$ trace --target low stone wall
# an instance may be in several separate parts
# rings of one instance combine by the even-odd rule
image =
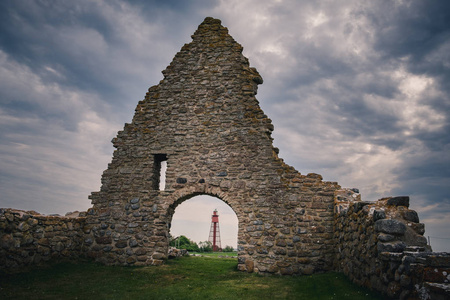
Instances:
[[[0,268],[10,270],[33,264],[38,264],[52,259],[65,258],[76,258],[83,255],[83,252],[85,217],[79,217],[45,216],[33,211],[23,211],[12,209],[0,209]]]
[[[334,202],[335,206],[333,240],[336,252],[331,268],[344,273],[355,283],[380,292],[389,297],[399,299],[450,299],[450,253],[433,253],[423,237],[424,225],[420,223],[416,212],[409,209],[409,197],[384,198],[376,202],[363,202],[355,188],[336,191]],[[23,211],[11,209],[0,209],[0,269],[13,270],[29,265],[45,262],[51,259],[91,257],[90,246],[93,240],[92,231],[93,225],[86,222],[85,213],[65,217],[57,216],[44,216],[32,211]],[[109,233],[106,229],[104,236],[108,237]],[[106,254],[102,259],[108,259]]]
[[[375,202],[363,202],[357,189],[344,189],[336,192],[335,197],[335,228],[334,235],[336,246],[336,257],[334,264],[336,270],[344,273],[353,281],[358,284],[378,291],[392,298],[411,299],[449,299],[448,286],[450,279],[450,255],[446,253],[432,253],[424,235],[424,224],[420,223],[417,213],[409,208],[409,197],[395,197],[381,199]]]

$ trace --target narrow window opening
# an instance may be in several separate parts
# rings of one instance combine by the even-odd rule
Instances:
[[[165,190],[166,180],[167,161],[167,160],[161,162],[160,178],[159,181],[159,189],[160,191],[164,191]]]
[[[167,155],[165,154],[155,154],[154,157],[154,189],[157,190],[164,191],[165,189],[166,178],[167,162]]]

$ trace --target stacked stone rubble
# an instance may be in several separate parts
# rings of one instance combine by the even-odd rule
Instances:
[[[402,252],[383,252],[378,254],[380,269],[380,276],[371,282],[370,288],[380,291],[390,297],[397,299],[450,299],[450,254],[445,252],[439,253],[427,252],[423,252],[421,247],[408,247]]]
[[[424,235],[424,224],[419,222],[418,214],[409,208],[409,197],[394,197],[381,199],[376,202],[363,202],[357,189],[343,189],[336,191],[335,199],[335,227],[334,236],[336,244],[336,256],[334,261],[335,269],[345,274],[356,283],[378,291],[392,298],[409,299],[434,299],[426,297],[433,295],[445,295],[445,290],[439,285],[449,285],[450,277],[446,277],[450,272],[450,256],[446,253],[432,253]]]

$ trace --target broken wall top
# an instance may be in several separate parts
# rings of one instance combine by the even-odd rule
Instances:
[[[251,147],[250,151],[260,151],[262,146],[272,152],[272,139],[270,135],[273,128],[271,121],[262,111],[255,97],[258,84],[262,83],[262,78],[254,68],[250,68],[248,60],[242,54],[242,46],[235,41],[218,19],[206,18],[192,37],[193,41],[183,46],[163,73],[164,79],[157,85],[150,88],[144,100],[139,102],[132,124],[127,124],[124,130],[113,141],[115,148],[129,144],[126,140],[132,139],[136,142],[151,148],[151,152],[156,153],[160,152],[171,153],[179,151],[181,147],[197,144],[220,146],[239,143]]]

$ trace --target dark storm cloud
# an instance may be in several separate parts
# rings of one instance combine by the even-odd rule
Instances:
[[[445,201],[450,204],[450,198],[448,193],[450,190],[450,170],[448,167],[450,164],[450,144],[445,144],[443,148],[432,151],[423,151],[404,159],[406,160],[401,169],[397,170],[399,174],[399,181],[404,184],[401,188],[402,192],[405,193],[409,190],[427,197],[423,200],[431,203]]]
[[[450,26],[450,3],[446,1],[433,0],[431,1],[405,1],[401,2],[383,1],[374,4],[366,10],[362,10],[361,13],[366,13],[367,17],[376,28],[375,37],[376,41],[374,45],[378,51],[382,52],[387,56],[404,57],[406,56],[411,59],[411,63],[417,63],[425,60],[428,55],[438,49],[443,45],[449,42]]]
[[[80,74],[87,65],[72,59],[78,54],[70,52],[70,47],[77,48],[77,44],[64,43],[63,34],[74,34],[73,28],[98,34],[97,38],[109,41],[113,39],[110,27],[106,26],[106,21],[93,3],[78,7],[70,4],[40,1],[25,2],[21,1],[3,1],[1,12],[1,35],[2,47],[5,52],[13,55],[18,62],[26,64],[36,72],[46,76],[43,66],[49,65],[62,72],[65,80],[79,85],[94,86],[100,83],[99,78],[92,76],[87,80],[79,80]],[[88,62],[89,56],[83,57],[83,62]],[[78,53],[80,55],[89,53]],[[53,80],[58,78],[49,78]]]
[[[434,1],[405,1],[397,5],[392,5],[391,1],[385,1],[380,5],[373,5],[372,11],[367,14],[370,21],[377,28],[376,33],[374,46],[379,52],[383,54],[383,59],[389,59],[393,58],[404,59],[407,65],[409,71],[418,74],[426,74],[434,77],[439,83],[442,89],[448,93],[450,90],[448,83],[450,80],[450,67],[449,63],[450,57],[450,2],[446,1],[432,0]]]
[[[194,10],[194,3],[188,5],[186,1],[131,1],[135,6],[119,1],[98,2],[94,1],[77,1],[76,3],[52,1],[3,1],[0,5],[0,33],[1,49],[19,63],[26,65],[44,81],[53,82],[104,95],[107,101],[118,104],[128,95],[124,94],[122,84],[124,80],[129,84],[144,80],[136,77],[145,74],[144,66],[136,69],[138,58],[143,63],[147,62],[150,70],[156,62],[161,71],[170,61],[170,55],[165,51],[168,43],[174,43],[166,37],[179,41],[191,35],[182,27],[166,26],[177,19],[177,15]],[[171,46],[171,53],[175,53],[182,44],[179,42]],[[179,26],[186,22],[186,17],[179,20]],[[133,18],[132,14],[136,14],[137,18]]]

